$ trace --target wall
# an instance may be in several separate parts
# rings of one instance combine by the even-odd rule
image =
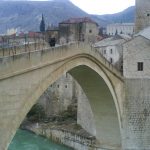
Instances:
[[[127,78],[149,78],[150,76],[149,65],[150,67],[150,60],[149,62],[150,54],[149,49],[150,45],[149,40],[141,36],[137,36],[139,37],[136,37],[132,40],[124,44],[123,57],[123,68],[124,76]],[[137,71],[137,63],[139,62],[143,62],[143,71]]]
[[[104,149],[99,149],[96,145],[96,141],[95,137],[91,136],[85,135],[82,133],[78,133],[76,132],[63,129],[55,128],[44,128],[41,126],[37,126],[39,127],[32,127],[28,130],[30,130],[34,132],[39,135],[41,135],[48,138],[48,139],[53,140],[53,141],[58,143],[63,144],[70,147],[75,149],[76,150],[102,150]]]
[[[149,59],[150,57],[150,53],[149,49],[150,45],[149,40],[141,36],[138,36],[133,39],[125,44],[123,52],[124,52],[123,59],[124,60],[123,65],[124,70],[125,86],[125,99],[123,111],[124,111],[123,124],[124,131],[123,132],[123,148],[129,150],[149,150],[150,148],[150,125],[149,127],[150,119],[150,110],[149,112],[150,104],[150,73],[149,69],[150,63]],[[143,69],[145,70],[141,71],[137,71],[137,62],[143,62],[144,64]]]
[[[104,44],[105,45],[98,44],[97,43],[96,48],[107,60],[107,61],[114,65],[119,71],[122,71],[123,53],[123,48],[122,44],[126,41],[122,39],[117,41],[121,41],[117,43],[116,44],[116,40],[111,40],[109,41],[108,39],[107,43],[109,44]],[[103,43],[103,39],[102,41],[99,41]],[[105,39],[104,42],[105,43]],[[111,61],[112,59],[112,63]]]
[[[48,88],[39,99],[38,102],[39,103],[43,105],[46,111],[46,114],[49,116],[54,115],[58,115],[62,112],[66,110],[67,110],[68,106],[72,104],[76,103],[77,100],[75,90],[75,82],[71,76],[67,73],[65,74],[50,86]]]
[[[79,39],[79,28],[78,24],[59,24],[59,40],[60,44],[64,44],[68,42],[74,41],[78,41]]]
[[[139,78],[133,79],[127,78],[125,81],[126,100],[124,104],[124,111],[123,126],[124,130],[123,135],[123,149],[128,150],[149,150],[150,148],[150,125],[149,127],[150,119],[150,91],[150,79]]]
[[[90,42],[94,43],[96,40],[96,36],[97,36],[99,31],[98,30],[98,26],[94,23],[87,22],[83,22],[81,23],[77,23],[61,24],[59,25],[60,33],[59,32],[60,43],[62,44],[67,43],[65,42],[84,40],[82,41]]]
[[[89,42],[94,43],[96,42],[96,38],[97,38],[99,32],[97,24],[88,22],[83,24],[85,24],[85,41],[89,43]]]
[[[44,49],[49,47],[48,43],[39,41],[37,41],[32,44],[28,43],[24,44],[22,42],[22,44],[18,46],[14,46],[6,48],[0,48],[0,57],[6,56],[10,56],[23,53],[28,52],[29,52],[37,50]]]
[[[148,0],[136,0],[136,17],[135,28],[135,32],[137,33],[141,30],[142,30],[147,27],[150,26],[150,8],[149,10],[150,6],[150,1]]]

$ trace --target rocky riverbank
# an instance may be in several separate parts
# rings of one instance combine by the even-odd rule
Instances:
[[[91,135],[78,125],[74,122],[68,124],[68,121],[67,123],[63,122],[63,123],[58,122],[40,123],[34,123],[27,121],[25,121],[24,124],[22,124],[21,128],[28,130],[35,133],[35,134],[40,135],[52,140],[53,141],[58,143],[63,144],[76,150],[96,150],[99,148],[95,145],[97,145],[97,142],[94,136]]]

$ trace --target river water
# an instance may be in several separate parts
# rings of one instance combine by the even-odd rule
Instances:
[[[40,136],[38,136],[34,134],[24,130],[21,130],[19,129],[16,134],[11,143],[9,146],[8,150],[71,150],[71,149],[62,145],[59,145],[47,139]]]

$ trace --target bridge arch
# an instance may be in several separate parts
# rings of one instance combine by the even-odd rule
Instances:
[[[24,53],[8,57],[0,58],[0,103],[1,101],[0,110],[0,120],[3,120],[0,123],[0,149],[7,149],[8,145],[15,134],[17,129],[26,115],[37,100],[49,86],[65,73],[68,72],[76,79],[83,89],[88,98],[90,102],[94,117],[96,129],[96,136],[100,143],[105,146],[116,147],[121,143],[120,131],[122,130],[122,120],[124,96],[123,81],[122,77],[118,73],[99,53],[87,45],[83,43],[79,44],[69,45],[48,49]],[[100,91],[108,91],[106,92],[102,92]],[[92,86],[96,85],[97,87]],[[107,100],[104,99],[107,97]]]
[[[107,73],[107,69],[102,67],[100,63],[93,59],[93,57],[85,56],[87,57],[80,55],[82,56],[77,56],[70,59],[68,59],[62,64],[57,67],[52,71],[50,71],[48,76],[43,78],[42,82],[38,83],[38,86],[35,91],[31,91],[24,101],[24,105],[21,105],[23,106],[19,108],[19,113],[12,121],[12,126],[7,130],[10,130],[11,136],[10,140],[11,139],[12,139],[17,129],[31,108],[36,102],[37,100],[48,87],[66,72],[69,72],[78,82],[81,86],[85,92],[90,102],[94,116],[96,128],[96,136],[102,145],[110,147],[119,147],[121,143],[121,137],[120,133],[121,127],[121,100],[121,95],[117,93],[121,91],[122,86],[122,82],[113,74],[109,73],[109,70]],[[88,85],[93,85],[96,83],[97,87],[92,90],[91,86],[89,89],[85,86]],[[107,100],[105,104],[104,97],[108,95],[108,102]],[[101,90],[103,91],[102,93],[96,88],[100,88],[100,85],[102,85]],[[103,101],[99,100],[98,102],[99,97],[97,96],[102,96]],[[106,92],[102,90],[106,90],[111,92],[104,93]],[[86,77],[91,77],[94,79],[84,78]],[[48,70],[50,66],[46,66]],[[27,73],[28,74],[32,73],[32,71]],[[104,107],[103,111],[100,110]],[[85,79],[89,79],[85,82]],[[42,71],[42,69],[40,70],[38,71]],[[91,90],[91,92],[88,91]],[[101,115],[103,114],[104,116]]]

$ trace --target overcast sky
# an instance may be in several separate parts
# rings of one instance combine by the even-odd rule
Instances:
[[[130,6],[136,5],[135,4],[135,0],[69,0],[73,3],[80,8],[86,12],[90,14],[110,14],[119,12],[129,7]],[[48,1],[46,0],[30,0],[33,1]]]
[[[135,4],[135,0],[69,0],[71,1],[76,5],[85,11],[91,14],[110,14],[114,13],[119,12],[129,7],[130,6],[136,5]]]

